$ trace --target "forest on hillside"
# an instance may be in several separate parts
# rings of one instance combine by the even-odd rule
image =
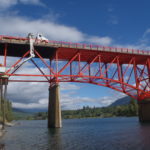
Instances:
[[[90,118],[94,117],[99,118],[112,117],[127,116],[125,117],[137,116],[138,114],[138,107],[137,102],[133,99],[131,99],[130,103],[126,105],[116,106],[104,107],[100,108],[94,107],[92,108],[88,106],[84,106],[82,109],[74,110],[63,110],[62,113],[62,118],[65,119],[82,118]],[[28,117],[28,119],[33,119],[37,120],[42,119],[47,119],[47,112],[39,112],[32,116]]]

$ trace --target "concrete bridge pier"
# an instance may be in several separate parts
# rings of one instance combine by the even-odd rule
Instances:
[[[0,80],[0,107],[2,115],[2,129],[6,128],[5,127],[5,122],[6,118],[5,113],[5,103],[7,92],[8,78],[7,76],[3,76],[3,78],[1,75]]]
[[[143,100],[138,102],[139,110],[138,112],[139,116],[139,121],[142,123],[150,123],[150,98],[146,99]]]
[[[61,113],[60,100],[59,86],[57,83],[55,84],[51,87],[49,89],[49,98],[48,113],[48,128],[58,128],[62,127],[61,117]]]

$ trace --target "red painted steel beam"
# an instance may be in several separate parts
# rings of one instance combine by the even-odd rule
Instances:
[[[31,61],[40,72],[40,75],[36,74],[15,74],[15,71],[19,69],[20,66],[16,67],[29,53],[29,51],[26,52],[26,48],[27,44],[19,45],[14,45],[13,40],[25,42],[29,39],[22,39],[18,38],[14,39],[14,37],[8,37],[0,36],[0,44],[3,48],[4,53],[2,55],[4,55],[4,66],[6,66],[7,68],[6,61],[7,56],[22,56],[11,66],[11,68],[6,71],[6,73],[0,75],[16,76],[27,77],[43,77],[47,80],[17,80],[9,79],[10,82],[50,82],[48,83],[57,82],[74,82],[87,83],[94,84],[111,88],[117,91],[122,92],[135,98],[140,99],[146,96],[150,95],[150,52],[144,52],[146,51],[124,49],[105,47],[83,44],[79,44],[63,42],[49,41],[48,45],[35,45],[36,49],[35,51],[37,59],[38,57],[41,61],[49,71],[49,74],[45,74],[40,67],[41,65],[36,64],[33,58]],[[19,53],[18,55],[15,53],[13,54],[11,50],[13,46],[16,48]],[[1,43],[2,38],[7,38],[8,43]],[[51,59],[49,65],[46,61],[45,58]],[[59,61],[65,61],[66,63],[60,65]],[[143,65],[142,69],[137,65]],[[52,61],[54,62],[55,66],[52,66]],[[10,72],[13,67],[14,71]],[[18,50],[18,46],[20,46]],[[84,66],[82,65],[84,62]],[[1,50],[0,54],[1,55]]]
[[[8,82],[48,82],[49,83],[47,80],[8,80]]]
[[[5,44],[4,53],[4,67],[6,67],[6,63],[7,53],[7,44]]]

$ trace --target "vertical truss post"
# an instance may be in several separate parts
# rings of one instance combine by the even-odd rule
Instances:
[[[148,57],[147,62],[147,68],[148,72],[149,84],[150,82],[150,59]]]
[[[108,67],[106,62],[105,65],[105,75],[106,73],[105,77],[108,78]],[[109,87],[109,81],[107,79],[106,82],[107,87]]]
[[[72,68],[72,62],[70,62],[70,78],[72,82],[73,80],[73,78],[71,76],[73,75]]]
[[[98,59],[99,67],[99,71],[100,75],[99,75],[100,77],[102,73],[101,68],[101,56],[99,55]]]
[[[50,83],[52,78],[51,75],[52,73],[50,68],[49,71],[50,75],[49,79]],[[51,69],[52,63],[52,60],[50,59],[49,58],[49,63]]]
[[[56,68],[56,77],[55,78],[57,84],[58,82],[58,51],[56,50],[55,58]]]
[[[77,75],[81,75],[81,54],[79,52],[78,59],[78,64],[79,74]]]
[[[138,98],[139,96],[139,92],[138,87],[139,89],[139,84],[137,72],[137,65],[134,57],[133,65],[134,75],[136,84],[137,94]]]
[[[120,63],[121,71],[122,83],[124,83],[124,82],[123,69],[123,65],[121,64]],[[125,89],[124,84],[122,84],[122,88],[124,93],[125,93]]]
[[[89,65],[89,82],[91,82],[91,77],[90,79],[91,75],[91,63],[87,64]]]
[[[7,44],[5,44],[4,51],[4,67],[6,67],[6,63],[7,51]]]
[[[118,75],[119,80],[122,85],[121,72],[121,68],[119,62],[119,58],[117,58],[117,63]]]
[[[122,74],[123,70],[122,72],[122,66],[119,61],[119,56],[117,59],[117,64],[118,72],[118,76],[120,83],[121,89],[122,87],[123,92],[126,90],[124,90],[123,77],[123,72]]]

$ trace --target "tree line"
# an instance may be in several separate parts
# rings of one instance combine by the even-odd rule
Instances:
[[[126,105],[116,106],[104,107],[100,108],[94,107],[85,106],[81,109],[75,110],[63,110],[62,113],[62,118],[65,119],[82,118],[86,118],[97,117],[101,118],[110,117],[124,116],[128,117],[133,116],[137,116],[138,114],[138,106],[136,100],[132,99],[131,99],[130,103]],[[27,119],[33,119],[37,120],[42,119],[47,119],[48,115],[47,112],[41,112],[37,113],[33,116]]]
[[[3,118],[3,109],[4,111],[5,116],[4,114],[5,117],[5,121],[8,122],[12,121],[13,119],[12,107],[12,103],[8,100],[1,100],[0,98],[0,122],[2,122]],[[2,104],[3,103],[5,104]]]

